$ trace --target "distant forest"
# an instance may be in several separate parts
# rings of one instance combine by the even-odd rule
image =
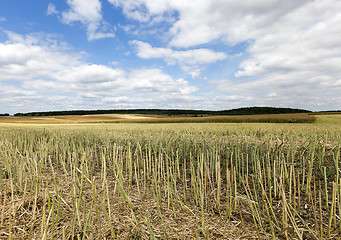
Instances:
[[[106,114],[143,114],[156,115],[179,116],[191,116],[195,117],[206,116],[239,115],[250,115],[273,114],[300,113],[308,113],[312,111],[300,109],[286,108],[262,107],[247,107],[235,109],[215,111],[203,110],[192,110],[170,109],[128,109],[106,110],[83,110],[61,111],[33,112],[23,113],[17,113],[13,116],[49,116],[72,115],[83,115]]]

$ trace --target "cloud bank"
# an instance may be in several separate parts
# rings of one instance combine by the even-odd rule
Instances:
[[[65,0],[66,9],[55,3],[46,4],[44,16],[51,19],[53,14],[63,23],[74,27],[79,25],[84,27],[89,45],[105,37],[110,45],[106,45],[107,49],[116,49],[119,57],[112,60],[116,65],[98,63],[99,55],[95,61],[88,54],[75,51],[72,46],[77,46],[77,42],[65,43],[62,34],[20,34],[0,29],[6,35],[7,39],[0,35],[0,86],[3,90],[2,101],[6,99],[11,109],[22,109],[21,104],[31,102],[36,103],[36,111],[51,104],[52,110],[63,106],[80,109],[96,108],[135,107],[222,109],[261,105],[303,108],[314,110],[341,109],[341,1],[335,0],[261,0],[257,1],[193,0],[174,1],[168,0]],[[111,11],[102,7],[109,6],[120,16],[116,18],[104,18]],[[6,25],[9,20],[8,16],[0,18],[1,26]]]
[[[10,40],[4,43],[0,43],[0,83],[2,91],[0,101],[5,101],[8,106],[19,111],[24,108],[28,111],[42,110],[64,109],[66,105],[68,109],[91,109],[139,107],[143,106],[147,107],[168,108],[174,107],[179,101],[185,106],[197,98],[191,95],[197,91],[197,87],[193,86],[187,81],[183,79],[173,79],[170,75],[163,73],[160,69],[150,68],[133,69],[129,71],[98,64],[91,64],[82,60],[82,54],[66,52],[62,42],[51,44],[48,36],[21,35],[11,32],[7,32]],[[12,85],[6,84],[9,80],[18,82]]]
[[[143,22],[171,12],[178,17],[169,29],[169,46],[175,48],[191,48],[216,42],[232,47],[240,43],[247,42],[246,57],[239,64],[239,69],[226,79],[211,79],[211,83],[216,85],[215,89],[222,94],[214,99],[232,99],[236,96],[240,96],[242,105],[254,104],[299,106],[312,109],[327,108],[340,108],[341,102],[339,97],[341,78],[341,32],[341,2],[336,0],[305,0],[299,1],[293,0],[283,1],[279,0],[241,1],[204,0],[182,1],[162,1],[142,0],[137,2],[133,0],[108,0],[113,4],[122,8],[128,18]],[[179,62],[170,49],[153,48],[145,43],[137,42],[138,48],[138,56],[146,58],[155,57],[163,58],[168,63]],[[243,102],[244,96],[253,99],[253,103]]]

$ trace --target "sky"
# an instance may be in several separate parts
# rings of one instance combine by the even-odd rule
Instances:
[[[1,0],[0,8],[0,113],[65,110],[158,108],[165,109],[195,109],[218,110],[257,106],[288,107],[312,110],[341,110],[341,0],[335,0],[185,0]]]

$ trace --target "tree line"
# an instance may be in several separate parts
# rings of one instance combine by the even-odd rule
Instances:
[[[180,116],[192,116],[194,117],[220,115],[249,115],[272,114],[300,113],[308,113],[312,111],[302,109],[288,108],[262,107],[246,107],[242,108],[227,110],[212,111],[208,110],[195,110],[173,109],[123,109],[101,110],[81,110],[59,111],[33,112],[23,113],[17,113],[13,116],[49,116],[72,115],[83,115],[106,114],[142,114],[157,115]]]

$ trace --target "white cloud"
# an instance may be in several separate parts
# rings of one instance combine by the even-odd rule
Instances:
[[[157,93],[162,93],[165,95],[182,95],[182,94],[186,95],[191,94],[198,90],[196,86],[190,86],[188,81],[181,79],[174,80],[171,76],[165,74],[159,69],[140,69],[131,71],[128,77],[128,82],[130,82],[132,86],[126,88],[134,90],[145,92],[146,91],[151,91]]]
[[[73,93],[84,96],[84,93],[93,96],[97,96],[98,99],[110,97],[116,97],[128,95],[132,95],[132,99],[137,96],[144,98],[150,95],[157,97],[168,95],[189,95],[198,90],[196,87],[190,85],[188,81],[181,79],[174,80],[171,76],[165,74],[159,69],[134,69],[129,72],[101,65],[92,65],[82,64],[59,72],[50,80],[37,79],[24,83],[25,88],[29,88],[38,91],[52,91],[67,94]]]
[[[255,1],[251,0],[241,1],[227,1],[215,0],[211,1],[195,0],[188,4],[177,4],[177,8],[180,14],[179,19],[170,30],[174,37],[171,42],[171,45],[178,46],[191,46],[211,42],[211,41],[221,39],[229,44],[234,44],[251,39],[255,39],[260,36],[273,25],[281,21],[282,17],[295,9],[300,7],[311,0],[304,0],[300,1],[292,0],[285,1],[277,0],[267,0]]]
[[[277,75],[271,74],[255,80],[246,80],[242,81],[238,80],[224,80],[214,81],[210,82],[215,86],[214,92],[218,107],[223,102],[222,99],[227,96],[239,96],[238,103],[230,107],[246,106],[264,105],[271,106],[302,108],[313,110],[321,110],[340,109],[341,97],[340,98],[341,84],[332,86],[326,85],[326,82],[334,82],[333,78],[328,78],[324,79],[319,76],[313,76],[308,72],[292,72],[284,75],[280,74]],[[246,98],[252,99],[252,101],[246,101]],[[228,104],[234,101],[224,102]]]
[[[23,89],[22,88],[10,85],[4,84],[0,82],[0,93],[1,91],[0,98],[0,102],[2,103],[0,106],[0,113],[8,113],[13,114],[13,113],[18,112],[22,112],[27,111],[27,110],[32,103],[33,107],[36,104],[45,100],[34,91],[31,91]],[[14,108],[16,111],[14,112]]]
[[[199,49],[180,51],[173,50],[170,48],[161,48],[153,47],[147,43],[135,40],[130,42],[132,44],[136,46],[137,55],[141,58],[145,59],[160,58],[164,59],[169,65],[179,64],[182,68],[184,70],[192,74],[193,77],[197,77],[200,72],[200,65],[213,63],[222,60],[226,59],[228,57],[225,53],[221,52],[216,52],[212,50],[208,49]]]
[[[51,92],[47,99],[56,99],[55,95],[64,94],[64,98],[57,101],[61,104],[66,100],[73,106],[100,106],[121,106],[125,107],[150,106],[184,107],[188,106],[204,108],[225,108],[255,105],[265,105],[306,108],[315,110],[340,109],[341,75],[341,1],[335,0],[258,0],[231,1],[219,0],[137,0],[107,0],[113,5],[122,9],[127,18],[132,19],[119,25],[128,34],[135,34],[133,38],[145,40],[132,42],[139,57],[143,59],[161,59],[169,65],[178,65],[194,77],[199,77],[203,66],[223,60],[227,66],[223,66],[220,73],[212,73],[218,81],[206,80],[199,83],[212,88],[202,98],[197,95],[207,91],[194,86],[184,79],[177,79],[155,68],[132,69],[128,70],[96,64],[90,64],[81,60],[81,54],[64,49],[68,47],[52,37],[42,39],[40,35],[23,35],[7,32],[9,40],[0,44],[0,80],[17,80],[20,87],[6,88],[12,91],[22,91],[23,95],[35,93],[39,96],[46,96],[45,92]],[[113,33],[104,29],[111,27],[103,20],[101,0],[68,0],[69,9],[61,13],[60,18],[64,23],[71,24],[79,22],[86,27],[89,40],[107,37],[113,37]],[[225,49],[237,50],[234,45],[242,43],[247,47],[240,63],[230,59],[228,53],[218,52],[208,49],[209,46],[218,46],[223,43]],[[148,41],[151,36],[159,36],[168,47],[153,47]],[[159,34],[165,29],[166,35]],[[232,69],[226,70],[230,65]],[[154,24],[162,22],[166,24]]]
[[[175,79],[156,68],[147,68],[126,70],[97,64],[89,64],[81,60],[82,54],[74,53],[69,49],[65,52],[65,46],[57,40],[53,42],[49,35],[45,39],[40,35],[21,35],[11,32],[7,32],[10,40],[0,43],[0,102],[1,100],[0,112],[8,112],[12,113],[24,111],[39,111],[71,109],[125,108],[129,107],[138,108],[154,107],[163,108],[169,108],[179,103],[188,106],[199,99],[194,95],[199,89],[183,79]]]
[[[124,77],[125,73],[122,69],[114,69],[103,65],[89,64],[81,64],[77,66],[70,67],[63,71],[59,71],[53,78],[60,82],[76,83],[80,83],[84,84],[91,83],[102,83],[114,81],[123,77]]]
[[[146,59],[157,58],[161,58],[165,60],[168,64],[173,65],[177,62],[180,63],[185,63],[190,65],[203,64],[207,64],[216,62],[227,58],[226,54],[222,52],[216,52],[212,50],[208,49],[200,49],[181,51],[176,51],[169,48],[161,48],[153,47],[149,44],[144,42],[134,40],[131,43],[136,45],[137,49],[137,55],[142,58]]]
[[[0,43],[0,80],[9,80],[13,79],[26,81],[41,76],[50,77],[54,75],[55,73],[64,69],[71,65],[75,65],[79,64],[80,54],[72,53],[68,54],[64,51],[65,43],[61,43],[56,40],[52,40],[48,35],[45,39],[38,35],[30,35],[24,36],[11,32],[6,32],[9,38],[8,42]]]
[[[251,77],[257,79],[245,84],[242,83],[235,85],[237,91],[247,91],[254,95],[258,94],[259,101],[264,101],[265,103],[274,102],[279,104],[291,106],[300,105],[303,107],[317,110],[320,109],[340,109],[340,97],[341,87],[340,82],[341,70],[339,67],[341,64],[341,32],[341,1],[310,1],[305,5],[292,11],[281,17],[281,20],[270,26],[266,29],[260,32],[248,49],[250,57],[242,62],[240,65],[241,70],[235,73],[235,76],[239,78],[246,78]],[[270,95],[261,99],[261,89],[265,89]],[[278,95],[271,95],[271,92],[276,92]]]
[[[194,94],[198,90],[195,86],[191,86],[188,81],[181,79],[175,79],[158,69],[136,69],[129,72],[100,65],[89,65],[84,64],[58,73],[57,77],[51,80],[47,80],[41,79],[23,83],[24,89],[29,89],[35,92],[55,95],[56,94],[68,96],[67,104],[74,109],[133,108],[146,108],[150,107],[165,108],[169,108],[177,104],[183,104],[189,106],[198,99]],[[48,100],[51,97],[46,96]]]
[[[126,1],[122,0],[107,0],[112,4],[117,7],[121,7],[123,9],[123,13],[129,18],[143,22],[149,22],[154,20],[161,21],[169,20],[170,16],[167,17],[167,13],[168,13],[172,10],[171,5],[168,0],[160,0],[156,1],[152,0],[141,0],[143,1],[129,0]]]
[[[62,12],[61,17],[62,22],[69,24],[73,23],[78,21],[85,25],[87,29],[87,36],[89,41],[104,38],[111,38],[115,36],[115,35],[112,31],[106,32],[101,31],[101,28],[106,28],[107,24],[103,20],[101,9],[101,2],[98,0],[67,0],[68,5],[71,8],[67,11]]]
[[[268,30],[263,32],[263,35],[258,37],[250,47],[249,51],[252,57],[241,63],[242,70],[236,73],[237,77],[252,76],[261,73],[300,71],[311,71],[315,74],[317,70],[321,74],[333,74],[339,71],[337,65],[341,63],[341,46],[337,43],[341,41],[341,13],[341,1],[332,6],[325,3],[330,1],[315,1],[293,11],[282,17],[282,21],[273,26]]]
[[[60,41],[55,36],[35,34],[23,35],[17,34],[13,32],[5,31],[8,37],[7,41],[0,43],[0,80],[9,80],[14,79],[28,81],[33,78],[41,76],[48,77],[53,76],[54,73],[61,71],[69,66],[77,65],[82,55],[78,53],[66,52],[69,49],[65,43]]]
[[[248,0],[243,1],[205,0],[189,0],[177,1],[163,0],[159,1],[147,0],[134,1],[136,0],[108,0],[115,6],[123,7],[122,8],[127,17],[143,22],[159,16],[176,12],[177,18],[170,30],[173,37],[170,43],[172,46],[183,47],[189,47],[211,42],[214,40],[223,39],[230,44],[233,44],[255,38],[262,35],[263,31],[267,30],[276,23],[281,21],[282,17],[312,1],[313,0],[304,0],[300,1],[292,0],[283,1],[279,0],[262,0],[258,1]]]
[[[231,81],[223,80],[227,96],[235,96],[234,89],[240,95],[253,98],[257,102],[261,103],[288,104],[292,106],[299,104],[304,107],[314,109],[323,107],[324,109],[335,108],[340,108],[339,94],[340,90],[341,60],[341,1],[337,0],[286,0],[261,0],[257,1],[249,0],[242,1],[206,0],[190,0],[176,1],[164,0],[160,1],[144,0],[137,1],[131,0],[112,0],[116,6],[120,6],[129,18],[139,20],[138,16],[145,16],[140,21],[171,13],[176,19],[169,28],[169,47],[190,48],[204,44],[218,44],[223,43],[230,47],[243,42],[248,42],[247,53],[239,66],[241,68],[234,73],[237,80]],[[170,55],[170,50],[149,48],[147,45],[146,51],[155,55]],[[170,57],[169,61],[178,61]],[[216,90],[222,90],[218,86]]]
[[[52,15],[57,14],[60,12],[56,10],[56,6],[52,3],[49,3],[51,4],[48,4],[48,8],[46,14],[47,15]]]
[[[6,18],[4,17],[0,17],[0,22],[5,22],[6,20]]]

